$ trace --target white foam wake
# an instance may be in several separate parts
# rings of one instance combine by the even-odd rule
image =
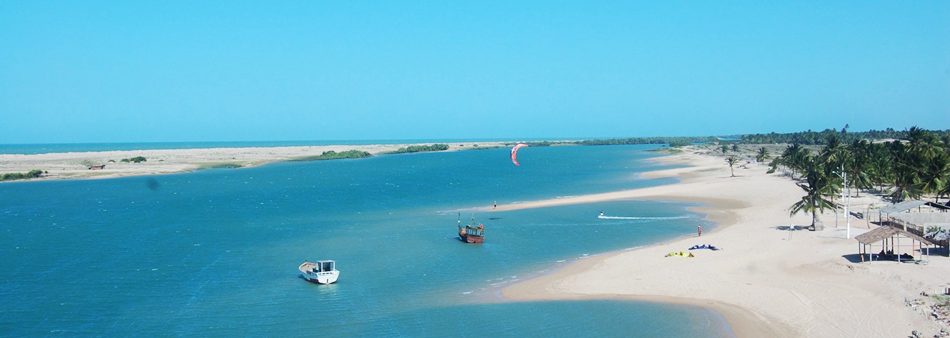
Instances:
[[[682,216],[656,217],[646,217],[624,216],[609,216],[599,215],[598,218],[601,219],[627,220],[664,220],[685,219],[691,217],[684,215]]]

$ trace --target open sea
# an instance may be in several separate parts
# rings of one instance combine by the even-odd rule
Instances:
[[[0,336],[423,336],[654,337],[733,336],[728,326],[718,313],[696,307],[639,302],[610,301],[506,302],[500,295],[501,288],[597,253],[643,245],[693,233],[698,216],[687,211],[688,204],[657,201],[623,201],[494,213],[461,211],[463,223],[473,216],[486,225],[486,244],[465,245],[456,238],[457,210],[514,202],[665,184],[671,180],[640,180],[638,173],[663,167],[646,162],[655,146],[530,147],[519,151],[520,168],[510,164],[507,149],[392,155],[355,160],[280,163],[246,169],[215,169],[183,174],[94,180],[19,182],[0,183]],[[335,259],[341,274],[339,283],[323,287],[300,279],[297,267],[304,260]],[[597,219],[600,209],[613,216],[657,218],[653,219]]]

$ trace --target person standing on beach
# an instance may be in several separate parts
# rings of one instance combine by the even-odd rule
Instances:
[[[697,231],[698,237],[701,237],[702,233],[702,226],[700,225],[697,226]]]

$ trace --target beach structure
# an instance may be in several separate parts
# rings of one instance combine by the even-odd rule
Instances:
[[[859,244],[858,249],[862,262],[866,261],[885,260],[895,260],[899,262],[906,261],[922,261],[925,254],[929,257],[929,249],[937,245],[934,241],[911,232],[894,226],[882,226],[862,234],[855,237]],[[880,244],[880,251],[875,252],[875,245]],[[915,259],[914,254],[916,249],[919,253]],[[927,248],[923,248],[926,244]]]
[[[945,205],[927,201],[917,200],[911,200],[883,207],[880,210],[880,224],[894,227],[921,237],[925,237],[935,245],[948,248],[948,240],[946,236],[934,238],[928,235],[928,230],[941,229],[945,232],[950,232],[950,208]],[[950,249],[947,254],[950,255]]]
[[[945,213],[950,210],[950,206],[945,205],[928,201],[918,200],[910,200],[881,207],[879,210],[879,221],[883,223],[889,220],[889,218],[896,217],[903,214],[928,213]]]

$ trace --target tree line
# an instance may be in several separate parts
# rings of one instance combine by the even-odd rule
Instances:
[[[889,128],[882,130],[871,130],[860,132],[847,132],[847,126],[840,131],[833,129],[826,129],[822,131],[808,131],[789,133],[745,134],[740,136],[738,142],[746,144],[781,144],[820,145],[824,144],[830,135],[836,135],[844,143],[850,143],[857,140],[882,140],[891,139],[895,140],[908,138],[910,130],[904,130],[900,131]],[[945,139],[950,136],[950,130],[936,131],[929,131],[939,138]]]
[[[597,139],[578,141],[574,143],[581,145],[628,145],[651,144],[667,144],[672,147],[684,146],[694,144],[716,142],[717,138],[709,136],[701,136],[699,137],[640,137],[624,138],[602,139]]]
[[[895,203],[910,199],[918,199],[930,196],[938,203],[941,197],[950,196],[950,134],[913,127],[891,141],[877,142],[851,135],[845,131],[828,133],[824,132],[820,147],[813,150],[798,143],[793,143],[785,148],[781,155],[771,161],[769,173],[782,170],[797,179],[797,184],[806,194],[790,208],[791,214],[801,212],[812,213],[812,228],[819,212],[840,207],[834,200],[846,188],[849,194],[853,191],[860,195],[861,191],[880,193]]]

